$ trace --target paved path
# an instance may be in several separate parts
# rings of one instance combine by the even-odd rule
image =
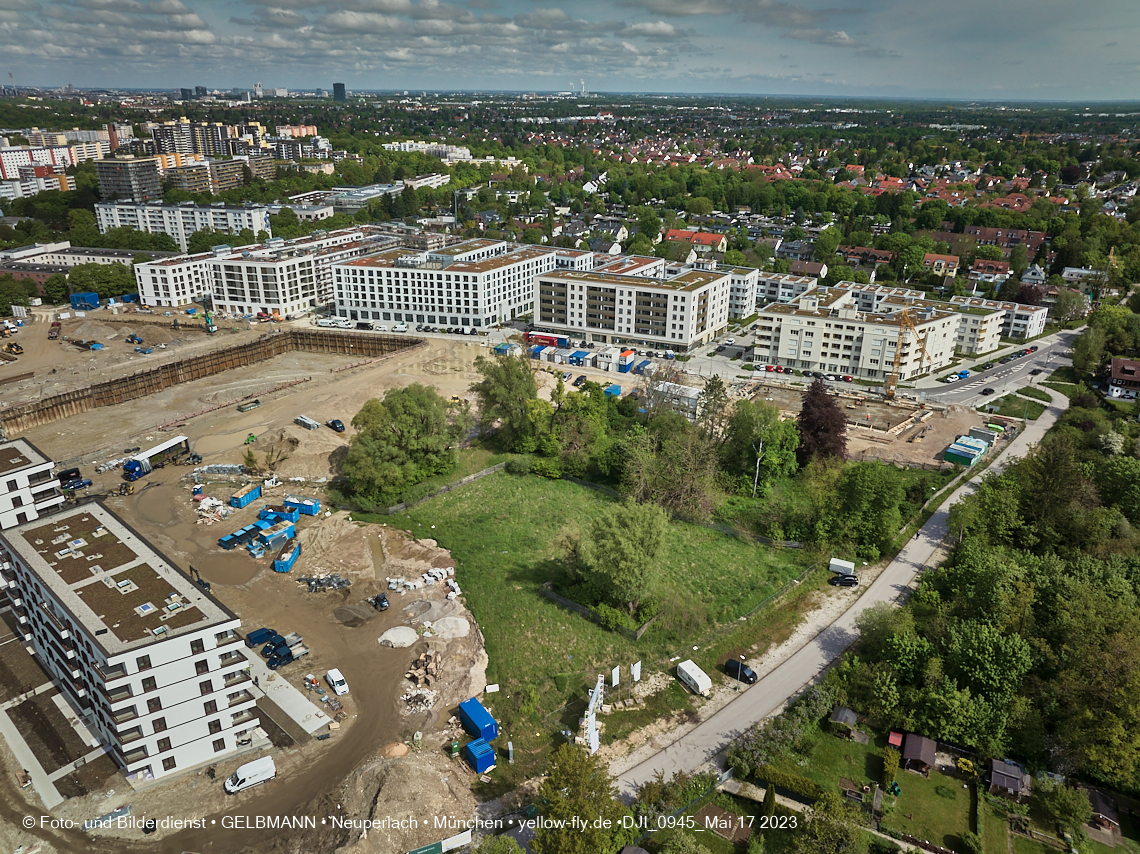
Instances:
[[[32,780],[32,787],[39,796],[48,810],[63,802],[64,798],[60,794],[47,773],[37,759],[5,711],[0,711],[0,734],[14,755],[18,767],[27,771]]]
[[[921,568],[927,564],[948,533],[948,512],[950,507],[975,490],[977,478],[964,483],[934,513],[929,520],[850,608],[780,665],[706,720],[651,757],[617,776],[622,796],[632,797],[637,787],[660,772],[669,780],[677,770],[692,773],[713,760],[736,738],[752,726],[775,712],[816,678],[850,646],[858,636],[856,620],[865,610],[883,602],[896,602],[914,583]],[[1028,427],[1004,449],[988,470],[1000,472],[1008,462],[1025,455],[1031,446],[1037,443],[1068,406],[1068,399],[1056,392],[1049,390],[1053,403],[1037,421],[1028,423]]]

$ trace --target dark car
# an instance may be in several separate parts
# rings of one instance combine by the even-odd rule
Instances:
[[[848,587],[853,587],[859,585],[859,580],[857,576],[853,575],[834,575],[828,579],[828,583],[833,586]]]
[[[573,387],[581,387],[585,382],[587,378],[586,375],[579,375],[573,382]]]
[[[63,471],[58,474],[58,479],[61,484],[72,481],[77,480],[82,478],[81,472],[79,468],[73,468]]]
[[[1037,352],[1039,348],[1037,345],[1034,345],[1029,348],[1030,353]]]
[[[250,648],[253,648],[263,644],[271,638],[277,635],[276,631],[273,628],[263,627],[250,632],[245,639],[245,645]]]
[[[807,370],[803,371],[803,377],[811,378],[815,376],[815,375],[812,371]]]
[[[416,333],[417,332],[421,332],[425,331],[425,328],[423,324],[418,324],[415,328]]]
[[[715,352],[722,352],[726,349],[725,345],[720,345],[715,348]]]
[[[987,387],[982,389],[980,393],[982,395],[992,395],[996,393],[995,389],[991,387]]]
[[[383,594],[379,594],[373,597],[372,597],[367,600],[374,608],[380,611],[386,611],[390,606],[388,598]]]
[[[725,664],[725,671],[727,675],[731,677],[747,684],[754,684],[758,677],[754,671],[742,661],[738,659],[729,659]]]
[[[1038,375],[1042,373],[1043,373],[1043,369],[1036,368],[1029,371],[1030,375]]]
[[[332,429],[336,432],[341,433],[345,432],[345,427],[343,423],[340,419],[332,419],[326,422],[326,426]]]

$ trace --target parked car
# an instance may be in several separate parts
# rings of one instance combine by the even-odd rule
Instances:
[[[844,375],[841,379],[845,382],[849,383],[853,382],[853,377],[848,375]]]
[[[988,396],[988,395],[992,395],[996,393],[995,389],[991,387],[986,387],[981,390],[980,394]]]
[[[726,345],[720,345],[715,348],[715,352],[722,352],[726,349]]]
[[[263,627],[250,632],[245,638],[245,645],[249,648],[254,648],[265,643],[271,638],[278,634],[273,628]]]
[[[398,323],[393,326],[393,332],[406,332],[408,328],[406,324],[402,323]]]
[[[425,331],[425,328],[423,324],[417,324],[415,328],[416,333],[417,332],[421,332]]]
[[[1039,348],[1037,345],[1034,345],[1029,348],[1029,352],[1033,353],[1037,352]]]
[[[329,670],[324,677],[337,696],[349,694],[348,684],[339,670],[335,668]]]
[[[332,419],[326,422],[326,426],[332,429],[336,432],[341,433],[345,432],[345,426],[340,419]]]
[[[382,593],[365,600],[377,610],[382,611],[386,611],[390,606],[388,598]]]
[[[1038,375],[1042,373],[1043,373],[1043,369],[1036,368],[1029,371],[1030,375]]]
[[[725,671],[727,675],[731,677],[747,684],[754,684],[757,680],[757,675],[754,670],[738,659],[729,659],[725,664]]]
[[[581,387],[587,379],[586,375],[579,375],[573,382],[573,387]]]
[[[826,374],[825,373],[824,378],[829,381],[837,381],[837,379],[836,375],[830,374]]]
[[[562,373],[562,380],[564,383],[570,381],[573,375],[572,372],[567,371]]]
[[[834,575],[828,579],[828,583],[833,586],[852,587],[859,585],[859,580],[857,576],[853,575]]]
[[[775,366],[773,365],[766,365],[764,369],[768,372],[774,372],[775,370]]]
[[[809,378],[813,377],[815,375],[810,370],[806,370],[802,372],[802,376]]]
[[[735,345],[736,341],[735,338],[729,338],[725,339],[725,344],[728,345]]]

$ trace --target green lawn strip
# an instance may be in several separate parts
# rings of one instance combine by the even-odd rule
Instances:
[[[1048,379],[1055,382],[1077,384],[1084,380],[1086,375],[1078,371],[1071,365],[1062,365],[1057,368],[1049,375]]]
[[[991,405],[1000,407],[992,414],[1013,418],[1026,418],[1030,420],[1035,420],[1047,409],[1043,404],[1011,394],[995,399],[991,398],[978,406],[979,411],[989,414]]]
[[[978,807],[983,811],[982,828],[983,850],[988,854],[1007,854],[1008,848],[1008,822],[1006,812],[995,806],[983,800]]]
[[[1080,392],[1080,386],[1075,384],[1059,382],[1045,381],[1040,384],[1063,394],[1071,400],[1074,397]]]
[[[816,729],[809,737],[803,749],[794,756],[777,763],[777,768],[811,779],[830,791],[840,791],[839,780],[843,776],[860,786],[872,784],[881,779],[883,769],[882,752],[886,744],[886,735],[874,737],[867,746],[851,740],[840,738],[822,729]]]
[[[597,674],[620,664],[626,681],[632,661],[644,661],[643,679],[656,668],[669,670],[667,658],[683,650],[716,678],[714,664],[729,648],[720,643],[692,652],[693,637],[711,633],[713,623],[731,623],[803,571],[805,554],[766,548],[695,525],[672,523],[667,532],[660,568],[660,596],[670,609],[638,643],[603,628],[539,595],[540,584],[557,575],[559,554],[553,542],[567,524],[583,525],[613,501],[605,495],[566,481],[497,473],[389,517],[354,514],[360,520],[383,522],[438,541],[453,554],[466,601],[482,630],[489,659],[487,680],[502,684],[502,691],[487,700],[507,739],[515,743],[516,764],[500,763],[491,792],[505,790],[539,771],[544,755],[561,741],[560,729],[576,730],[586,702],[586,688],[593,686]],[[675,683],[654,697],[653,709],[605,715],[604,742],[668,712],[691,709],[691,697]],[[752,618],[756,638],[765,635],[763,623]]]
[[[1052,399],[1049,393],[1039,388],[1027,386],[1016,390],[1016,394],[1023,396],[1050,403]]]
[[[915,773],[900,771],[896,778],[902,793],[897,797],[884,795],[884,818],[882,824],[922,840],[954,850],[962,850],[961,836],[969,827],[971,795],[961,780],[931,770],[929,779]]]
[[[1013,834],[1013,848],[1014,854],[1057,854],[1058,849],[1040,842],[1028,838],[1019,834]]]

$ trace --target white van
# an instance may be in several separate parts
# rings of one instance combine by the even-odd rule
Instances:
[[[712,684],[709,676],[690,659],[677,664],[677,675],[680,681],[696,694],[703,696],[708,696],[711,690]]]
[[[375,331],[383,332],[387,332],[390,330],[386,324],[375,324]]]
[[[393,332],[406,332],[408,328],[405,323],[396,323],[393,327]]]
[[[330,328],[334,328],[338,326],[338,321],[334,319],[324,318],[317,321],[317,325],[320,327]]]
[[[225,790],[229,793],[235,793],[272,779],[276,776],[276,768],[272,757],[266,756],[240,766],[224,783]]]
[[[343,329],[352,329],[354,325],[352,321],[345,319],[341,319],[336,322],[337,327]]]
[[[349,693],[349,689],[347,683],[339,669],[333,668],[326,673],[325,678],[329,685],[334,691],[336,695],[345,695]]]

